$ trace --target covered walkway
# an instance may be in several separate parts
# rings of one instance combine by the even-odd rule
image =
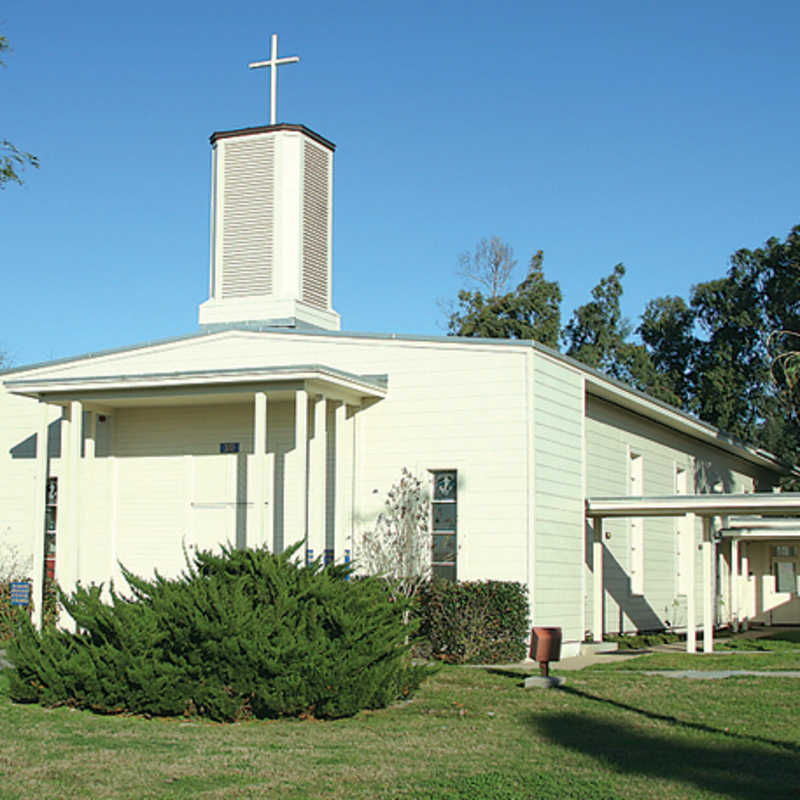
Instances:
[[[586,517],[593,527],[593,605],[592,636],[595,642],[603,641],[605,588],[603,572],[604,545],[603,536],[603,521],[609,518],[684,517],[689,530],[694,530],[699,518],[702,529],[700,548],[702,552],[702,612],[703,652],[713,653],[714,606],[713,567],[717,542],[726,534],[733,539],[736,556],[731,558],[731,585],[735,585],[738,573],[738,541],[745,537],[761,536],[772,539],[779,535],[800,540],[800,493],[721,494],[673,495],[661,497],[592,497],[586,499]],[[687,622],[686,653],[697,653],[697,605],[695,571],[695,558],[688,558]],[[732,516],[736,528],[730,527]]]

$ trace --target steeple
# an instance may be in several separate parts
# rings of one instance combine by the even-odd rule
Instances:
[[[332,330],[340,329],[340,317],[331,307],[331,251],[333,155],[336,145],[302,125],[279,123],[266,126],[214,133],[211,137],[212,151],[211,228],[209,300],[199,306],[199,324],[214,327],[240,322],[292,327],[315,327]],[[250,67],[267,66],[272,72],[271,114],[275,109],[274,77],[278,65],[299,59],[277,59],[277,39],[274,35],[271,60],[254,63]]]

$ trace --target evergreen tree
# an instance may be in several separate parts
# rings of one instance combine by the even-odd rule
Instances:
[[[543,254],[540,250],[531,259],[526,277],[513,291],[495,296],[484,295],[480,290],[461,290],[458,295],[457,309],[450,314],[448,325],[448,335],[488,338],[532,339],[557,349],[560,326],[560,304],[562,297],[558,283],[546,280],[542,268]]]

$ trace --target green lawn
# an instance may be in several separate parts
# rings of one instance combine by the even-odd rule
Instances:
[[[737,678],[713,681],[692,681],[646,676],[630,666],[648,659],[636,659],[611,670],[572,672],[562,690],[523,690],[519,674],[457,667],[444,668],[408,703],[334,722],[300,721],[255,722],[227,725],[198,721],[96,716],[88,712],[15,705],[5,695],[0,677],[0,798],[282,798],[420,798],[442,800],[542,798],[583,800],[597,798],[735,798],[755,800],[797,797],[800,784],[800,722],[795,708],[800,681],[786,678]]]

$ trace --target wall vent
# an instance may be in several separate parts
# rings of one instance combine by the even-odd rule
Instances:
[[[274,141],[270,139],[247,139],[226,142],[224,161],[224,220],[222,250],[222,298],[231,298],[271,293],[273,272],[275,168]]]
[[[329,218],[330,214],[329,201],[330,192],[329,177],[329,153],[305,141],[304,146],[303,203],[302,300],[312,306],[326,311],[329,307]]]

